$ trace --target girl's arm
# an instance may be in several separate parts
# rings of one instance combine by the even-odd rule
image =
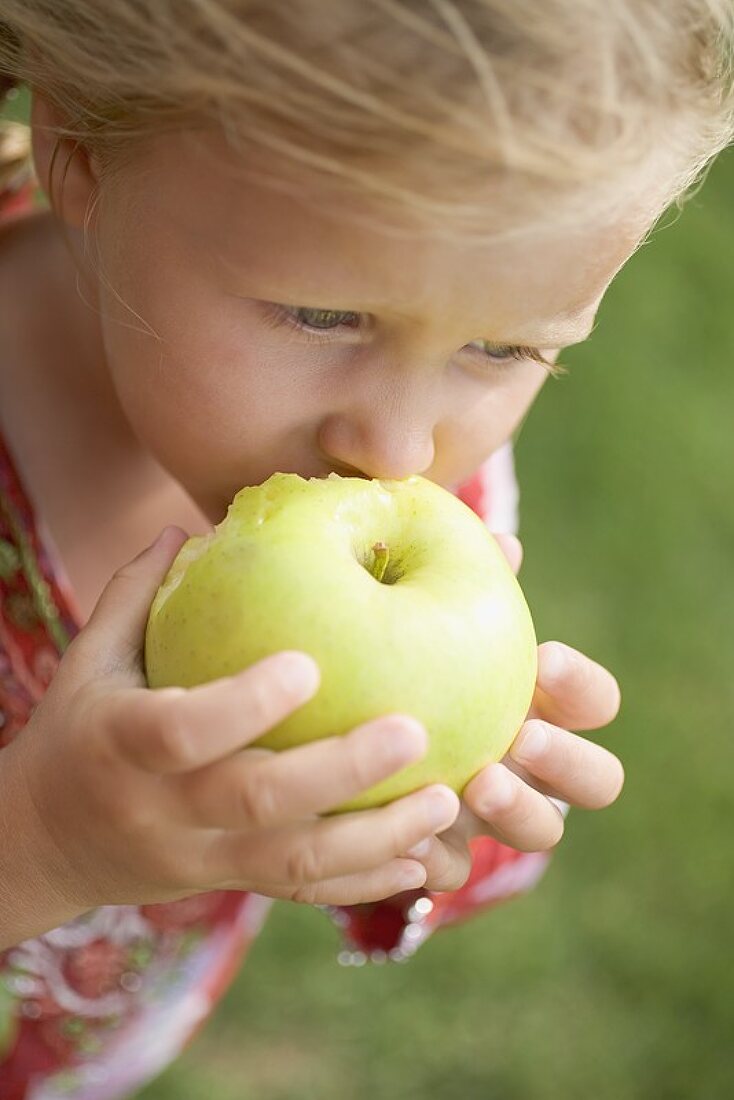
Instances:
[[[85,910],[64,897],[60,884],[64,879],[61,856],[53,851],[50,839],[41,826],[22,775],[15,743],[10,743],[0,754],[0,952],[51,928],[57,927],[80,915]]]

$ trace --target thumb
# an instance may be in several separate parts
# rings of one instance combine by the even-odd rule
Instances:
[[[513,572],[516,576],[520,569],[523,557],[523,548],[519,539],[515,535],[503,533],[501,534],[494,534],[494,537],[507,560]]]
[[[142,658],[146,625],[152,601],[177,553],[188,537],[187,533],[179,527],[167,526],[159,535],[154,542],[131,561],[117,570],[103,591],[87,623],[76,640],[75,648],[79,657],[92,667],[97,674],[122,673],[136,675],[144,684],[144,675]]]

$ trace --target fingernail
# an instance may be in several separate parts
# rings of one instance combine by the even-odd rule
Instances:
[[[421,859],[427,856],[430,853],[433,837],[421,841],[406,852],[406,855],[412,858]]]
[[[511,775],[503,765],[497,765],[494,769],[489,793],[482,800],[481,806],[483,815],[489,816],[508,807],[513,801],[515,790]]]
[[[519,761],[534,762],[544,755],[547,750],[549,742],[549,732],[545,723],[538,720],[533,720],[526,724],[511,749],[511,755]]]
[[[151,543],[139,552],[131,561],[135,562],[139,561],[144,557],[151,554],[156,551],[169,540],[171,536],[171,532],[176,532],[185,535],[187,534],[179,528],[169,525],[162,530]]]
[[[538,683],[541,687],[553,685],[564,676],[568,668],[569,658],[567,647],[560,643],[552,643],[543,647],[538,669]]]
[[[419,721],[405,717],[401,717],[393,720],[381,721],[377,728],[382,743],[387,746],[387,752],[390,759],[395,765],[405,764],[421,759],[427,751],[428,745],[428,733]]]
[[[149,548],[150,550],[157,548],[172,538],[174,532],[179,539],[182,534],[188,538],[187,533],[181,528],[174,525],[166,525],[151,544]]]
[[[447,788],[438,787],[431,794],[428,809],[429,820],[432,827],[437,830],[452,825],[457,815],[457,796]]]
[[[424,867],[416,865],[407,866],[401,872],[399,876],[399,883],[403,889],[415,889],[424,885],[427,877],[427,873]]]
[[[276,658],[277,673],[284,688],[292,695],[304,700],[310,698],[318,688],[320,680],[319,668],[315,661],[305,654],[298,652],[282,652]]]

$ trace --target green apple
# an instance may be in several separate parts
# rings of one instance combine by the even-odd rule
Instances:
[[[241,489],[213,533],[192,538],[181,548],[151,606],[146,635],[146,668],[149,686],[191,686],[237,672],[265,656],[287,649],[310,653],[321,670],[321,684],[315,696],[258,741],[258,745],[278,750],[341,733],[368,720],[396,711],[416,716],[429,731],[428,755],[341,806],[339,812],[383,804],[429,783],[441,782],[460,792],[481,767],[503,757],[527,714],[535,685],[537,651],[532,619],[521,590],[498,545],[478,516],[450,492],[417,475],[403,480],[369,480],[332,474],[325,480],[275,472],[263,485]]]

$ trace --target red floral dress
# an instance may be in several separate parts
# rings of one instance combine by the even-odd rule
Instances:
[[[174,1060],[212,1011],[237,972],[272,903],[270,899],[242,892],[218,891],[167,904],[100,907],[59,928],[0,953],[0,1100],[120,1100],[133,1094]],[[0,436],[0,749],[18,736],[49,683],[65,647],[78,628],[72,595],[40,516],[36,515],[12,458]],[[433,931],[532,888],[548,863],[546,853],[522,854],[486,837],[473,840],[474,867],[467,885],[453,893],[408,892],[378,904],[323,908],[342,932],[343,946],[338,958],[343,965],[406,959]],[[517,495],[510,447],[495,454],[457,494],[496,531],[515,530]],[[30,205],[29,185],[12,195],[14,213],[21,214]],[[0,193],[0,220],[10,213]]]

